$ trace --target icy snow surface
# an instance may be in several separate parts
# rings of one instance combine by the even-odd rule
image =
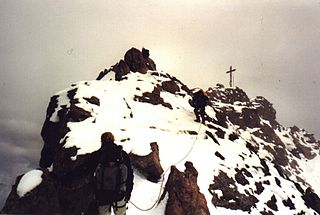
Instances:
[[[28,172],[27,172],[21,179],[17,187],[17,194],[21,197],[25,196],[25,194],[26,194],[41,184],[42,180],[42,176],[43,172],[40,170],[32,170]]]

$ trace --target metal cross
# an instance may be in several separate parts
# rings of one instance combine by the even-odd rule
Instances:
[[[232,73],[236,71],[236,69],[232,69],[232,66],[230,66],[230,70],[225,73],[230,73],[230,82],[229,83],[231,88],[233,86],[234,82],[233,78]]]

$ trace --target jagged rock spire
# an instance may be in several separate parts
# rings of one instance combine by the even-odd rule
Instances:
[[[120,81],[124,75],[128,74],[130,71],[134,72],[138,72],[144,74],[149,70],[156,71],[156,65],[152,59],[150,57],[149,50],[145,48],[142,48],[142,52],[136,48],[132,47],[131,49],[126,52],[124,56],[124,60],[122,59],[117,63],[114,65],[109,69],[105,69],[104,71],[100,72],[99,77],[98,75],[97,80],[101,80],[108,72],[113,71],[115,72],[115,80]]]

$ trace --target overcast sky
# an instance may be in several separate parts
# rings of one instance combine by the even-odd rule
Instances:
[[[232,66],[237,69],[235,73],[235,84],[247,92],[250,98],[261,95],[268,99],[276,108],[278,121],[285,126],[296,125],[314,134],[320,139],[320,116],[318,112],[320,108],[319,94],[320,90],[320,0],[196,0],[192,1],[182,0],[103,0],[68,1],[62,0],[0,0],[0,142],[1,146],[0,157],[0,186],[7,187],[0,192],[0,207],[9,188],[5,185],[14,183],[15,177],[28,169],[37,167],[42,144],[40,133],[48,103],[52,95],[78,81],[95,79],[100,71],[112,65],[122,58],[126,50],[132,47],[142,48],[144,46],[150,50],[151,57],[157,64],[158,70],[163,70],[175,76],[190,87],[201,87],[205,89],[218,83],[228,86],[228,76],[225,72]]]

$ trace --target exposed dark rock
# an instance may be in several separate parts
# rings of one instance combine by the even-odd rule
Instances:
[[[99,73],[98,78],[97,76],[96,80],[100,80],[111,71],[112,71],[111,67],[110,69],[105,69]]]
[[[174,94],[180,91],[180,89],[178,85],[173,81],[165,81],[163,82],[162,83],[162,89],[171,93]]]
[[[62,108],[58,113],[58,122],[54,122],[50,121],[50,119],[54,111],[57,106],[57,101],[58,96],[55,96],[51,98],[51,99],[47,109],[47,116],[41,131],[41,135],[44,142],[44,145],[41,154],[40,162],[39,163],[40,167],[45,168],[50,167],[53,162],[60,139],[65,135],[67,130],[66,125],[66,115],[67,111],[66,107]]]
[[[211,100],[218,101],[220,102],[233,104],[235,102],[245,102],[245,103],[250,101],[248,97],[245,92],[241,89],[237,87],[235,88],[226,88],[225,90],[221,90],[223,87],[223,85],[219,85],[218,87],[214,88],[209,88],[207,92]]]
[[[225,128],[227,128],[227,116],[226,112],[222,109],[222,110],[215,108],[214,110],[216,115],[217,121],[215,121],[215,123]]]
[[[278,211],[277,202],[277,200],[275,196],[273,195],[270,200],[266,203],[268,207],[275,211]]]
[[[206,130],[206,132],[205,132],[216,144],[220,145],[218,141],[215,137],[210,131]]]
[[[263,173],[264,171],[265,176],[268,176],[272,174],[270,174],[270,170],[268,166],[269,165],[267,165],[265,160],[260,158],[260,162],[263,168],[262,169]]]
[[[298,191],[302,194],[304,194],[304,191],[301,187],[299,183],[295,182],[294,183],[294,184]]]
[[[244,169],[239,170],[238,168],[235,169],[237,173],[236,172],[235,179],[239,184],[244,185],[249,184],[249,181],[248,181],[243,173],[244,171]]]
[[[260,120],[257,109],[251,108],[244,108],[243,107],[242,112],[240,117],[242,117],[244,126],[246,127],[253,128],[260,127]]]
[[[250,150],[248,151],[252,152],[256,154],[258,152],[259,148],[259,146],[256,146],[250,143],[251,142],[246,142],[246,147]]]
[[[263,215],[274,215],[274,213],[268,210],[264,209],[264,211],[261,211],[260,214]]]
[[[243,168],[240,170],[246,177],[250,177],[253,178],[253,176],[247,169]]]
[[[276,120],[276,112],[272,105],[268,100],[261,96],[258,96],[252,101],[258,104],[256,107],[256,108],[258,112],[259,116],[266,120],[270,121],[274,128],[277,125]]]
[[[224,131],[220,128],[216,126],[215,126],[212,124],[208,123],[207,126],[212,129],[215,129],[216,130],[215,134],[220,138],[223,139],[225,136],[225,131]]]
[[[235,111],[233,107],[228,107],[230,108],[222,108],[223,112],[223,113],[229,121],[243,129],[247,128],[253,128],[260,127],[260,119],[259,117],[256,109],[249,107],[242,108],[242,111],[240,112]],[[223,115],[219,114],[221,119],[224,117]]]
[[[207,203],[205,198],[203,194],[201,193],[197,184],[197,179],[198,173],[191,162],[186,162],[185,165],[186,168],[184,172],[181,172],[174,166],[171,167],[171,171],[166,184],[165,189],[162,195],[161,199],[163,199],[168,192],[169,196],[166,206],[165,213],[167,215],[195,215],[193,214],[202,215],[209,215],[210,213],[207,207]]]
[[[130,70],[134,72],[139,72],[144,74],[146,73],[148,69],[147,68],[145,59],[142,54],[139,50],[135,48],[131,48],[131,49],[127,51],[124,57],[124,59],[125,63],[129,66]]]
[[[100,102],[99,98],[98,98],[94,96],[93,96],[89,98],[83,98],[90,103],[95,105],[100,106]]]
[[[288,178],[285,174],[283,169],[280,165],[276,164],[274,164],[275,169],[277,170],[279,174],[282,178],[287,179]]]
[[[67,93],[67,97],[68,97],[70,101],[74,99],[74,95],[75,96],[78,89],[76,88],[73,89],[68,91]]]
[[[149,103],[154,105],[158,105],[160,104],[170,109],[173,109],[170,103],[166,103],[160,95],[160,91],[159,86],[157,87],[155,87],[153,91],[151,93],[149,92],[144,92],[142,96],[137,96],[137,94],[134,98],[134,100],[138,100],[140,102],[144,102]]]
[[[264,191],[264,188],[261,182],[255,182],[256,190],[255,192],[259,195]]]
[[[281,187],[281,183],[279,179],[276,177],[275,176],[275,181],[278,186]]]
[[[185,132],[189,133],[187,134],[193,135],[197,135],[198,133],[199,132],[189,130]]]
[[[46,117],[49,118],[51,117],[55,110],[58,106],[58,96],[56,95],[54,96],[52,96],[50,100],[49,104],[47,108]]]
[[[68,115],[69,113],[70,121],[73,122],[80,122],[90,117],[91,117],[91,113],[90,112],[83,109],[77,106],[72,104],[70,107],[69,111]]]
[[[314,210],[318,213],[320,214],[320,199],[318,195],[309,187],[310,188],[307,188],[303,196],[302,197],[302,198],[305,202],[306,205]]]
[[[144,48],[143,46],[142,51],[142,55],[145,59],[149,58],[150,54],[149,55],[149,50]]]
[[[264,147],[267,151],[273,155],[275,164],[283,166],[287,166],[289,163],[288,154],[286,150],[286,147],[279,137],[278,137],[273,128],[267,125],[260,126],[260,130],[253,133],[256,136],[262,139],[267,142],[272,144],[271,146],[269,145],[264,145]]]
[[[30,192],[24,195],[26,196],[21,197],[16,193],[17,187],[23,175],[17,177],[16,181],[12,188],[12,190],[9,195],[7,199],[4,207],[0,213],[13,214],[59,214],[60,210],[60,205],[58,189],[57,190],[58,184],[47,170],[43,169],[42,181],[40,185],[39,185]],[[41,198],[38,197],[41,196]]]
[[[155,71],[156,70],[156,66],[154,62],[151,58],[147,57],[145,58],[140,50],[139,50],[135,48],[131,48],[131,49],[127,51],[124,57],[124,59],[125,63],[129,66],[130,70],[134,72],[139,72],[143,74],[144,74],[148,71],[146,70],[151,70]],[[145,54],[144,54],[145,56],[147,55]]]
[[[290,198],[289,199],[289,196],[287,200],[283,200],[283,202],[284,206],[289,207],[291,211],[292,210],[296,209],[295,206]]]
[[[247,195],[240,193],[237,189],[237,187],[234,180],[231,178],[225,173],[221,171],[220,171],[219,175],[214,177],[213,184],[210,184],[209,188],[209,192],[213,195],[212,202],[216,207],[223,207],[228,208],[234,210],[241,210],[250,212],[252,207],[255,207],[255,205],[258,201],[258,199],[254,196],[249,194]],[[223,196],[219,197],[214,191],[216,190],[221,190],[223,194]]]
[[[125,142],[130,140],[130,138],[123,138],[125,139],[121,139],[120,142]]]
[[[124,60],[120,60],[119,63],[118,63],[113,66],[113,70],[115,73],[115,80],[120,81],[124,75],[126,75],[130,73],[130,69],[128,65],[126,64]]]
[[[235,140],[239,139],[238,135],[234,133],[232,133],[230,134],[228,139],[231,141],[235,141]]]
[[[301,140],[297,137],[301,136],[299,134],[300,130],[298,127],[294,126],[290,128],[290,136],[294,138],[293,141],[296,147],[292,151],[291,149],[292,154],[298,158],[301,158],[300,154],[302,154],[305,158],[309,159],[313,159],[317,154],[316,152],[319,152],[320,143],[315,140],[312,134],[306,134],[306,138],[308,138],[308,141]],[[300,143],[303,142],[304,142],[304,144]]]
[[[149,70],[156,71],[156,65],[154,61],[150,58],[145,58],[147,67]]]
[[[215,155],[221,159],[221,160],[225,160],[225,158],[217,151],[216,150]]]
[[[163,169],[160,163],[159,153],[159,149],[157,143],[154,142],[150,144],[152,152],[145,156],[134,155],[136,154],[130,153],[129,155],[133,166],[140,172],[150,181],[154,182],[158,182],[163,172]]]
[[[264,179],[263,184],[270,185],[271,184],[269,180],[265,180]]]

